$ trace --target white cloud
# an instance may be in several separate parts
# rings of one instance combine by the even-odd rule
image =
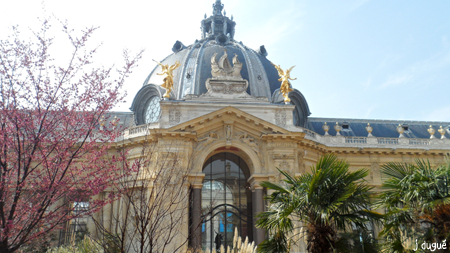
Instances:
[[[450,65],[450,47],[445,46],[444,42],[443,48],[438,53],[434,54],[423,60],[417,61],[394,74],[389,75],[386,81],[379,86],[379,88],[384,88],[401,85],[413,82],[418,82],[422,86],[427,84],[430,76],[435,72],[443,68],[448,68]]]
[[[394,75],[389,77],[388,80],[381,85],[380,88],[387,88],[387,87],[400,85],[408,82],[412,80],[414,76],[412,73],[402,73],[400,74]]]

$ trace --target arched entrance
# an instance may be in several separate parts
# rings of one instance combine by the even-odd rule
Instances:
[[[206,161],[203,167],[203,172],[205,176],[201,193],[201,210],[202,214],[201,235],[201,246],[203,250],[209,249],[210,251],[214,248],[218,249],[221,244],[231,247],[235,228],[237,228],[239,235],[243,238],[248,237],[251,242],[253,239],[252,212],[252,193],[247,181],[250,175],[248,166],[242,158],[237,155],[232,153],[225,152],[213,155]]]

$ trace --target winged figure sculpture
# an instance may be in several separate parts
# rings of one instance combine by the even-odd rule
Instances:
[[[281,82],[280,91],[282,94],[284,98],[285,103],[289,103],[290,101],[289,97],[288,96],[289,92],[293,91],[293,89],[291,88],[289,80],[295,80],[298,78],[291,78],[290,75],[291,70],[296,66],[293,66],[285,71],[279,66],[281,65],[276,65],[272,63],[271,63],[277,70],[280,78],[277,80]]]
[[[161,63],[155,60],[152,61],[154,61],[160,66],[161,66],[162,73],[157,73],[157,75],[165,75],[167,76],[163,79],[164,83],[160,86],[166,90],[166,93],[162,96],[165,98],[170,98],[170,94],[173,89],[173,84],[174,86],[173,80],[174,74],[173,76],[173,71],[180,66],[180,64],[177,60],[174,65],[169,66],[168,64],[164,65]]]

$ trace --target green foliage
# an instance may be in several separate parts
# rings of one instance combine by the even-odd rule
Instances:
[[[417,159],[414,164],[392,163],[388,163],[382,167],[381,172],[385,175],[389,177],[382,185],[383,192],[379,195],[378,206],[386,210],[386,218],[384,223],[384,227],[380,234],[386,241],[384,252],[412,252],[412,245],[416,243],[410,239],[415,238],[421,241],[435,241],[437,242],[450,239],[450,199],[449,191],[450,175],[450,164],[448,160],[446,165],[440,166],[436,169],[432,167],[428,161]]]
[[[107,234],[104,239],[103,245],[105,253],[120,253],[121,251],[118,245],[120,245],[120,241],[119,236],[115,235],[115,236],[108,234]]]
[[[355,231],[348,233],[344,233],[340,234],[338,241],[336,243],[336,248],[339,253],[375,253],[379,252],[379,247],[375,240],[374,241],[373,235],[369,234],[365,229],[360,231]]]
[[[307,173],[298,177],[293,177],[284,172],[280,171],[286,178],[281,186],[267,181],[260,185],[275,191],[268,197],[270,204],[267,212],[261,214],[257,223],[258,227],[266,229],[272,237],[266,241],[258,248],[258,252],[274,252],[273,249],[278,249],[278,252],[289,252],[289,244],[296,243],[286,236],[294,231],[293,220],[303,221],[306,225],[307,246],[308,252],[332,252],[337,245],[338,231],[346,231],[353,226],[361,230],[365,230],[367,222],[372,218],[381,218],[380,214],[370,211],[371,188],[364,179],[368,174],[368,169],[361,169],[353,171],[349,171],[349,165],[346,161],[337,159],[336,155],[330,154],[322,157],[315,166],[311,168],[311,173]]]
[[[86,236],[85,235],[84,239],[78,242],[74,242],[76,241],[74,240],[71,241],[70,245],[63,246],[49,250],[47,253],[102,253],[104,252],[101,245],[96,242],[90,238]]]
[[[290,240],[288,239],[286,234],[281,231],[277,231],[276,233],[271,235],[268,239],[264,241],[259,245],[258,246],[258,252],[289,252],[290,248]]]
[[[58,240],[57,236],[53,233],[49,233],[49,234],[44,235],[38,240],[31,244],[22,247],[19,251],[24,253],[27,252],[40,253],[44,253],[48,251],[50,249],[51,245],[55,244]]]

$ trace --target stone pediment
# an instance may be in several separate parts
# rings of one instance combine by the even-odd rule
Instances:
[[[265,134],[291,134],[291,132],[283,128],[247,113],[231,106],[229,106],[193,119],[167,129],[169,131],[190,131],[188,132],[197,131],[207,131],[215,126],[222,125],[226,124],[226,122],[233,122],[233,124],[241,125],[242,127],[259,133],[258,135]]]

